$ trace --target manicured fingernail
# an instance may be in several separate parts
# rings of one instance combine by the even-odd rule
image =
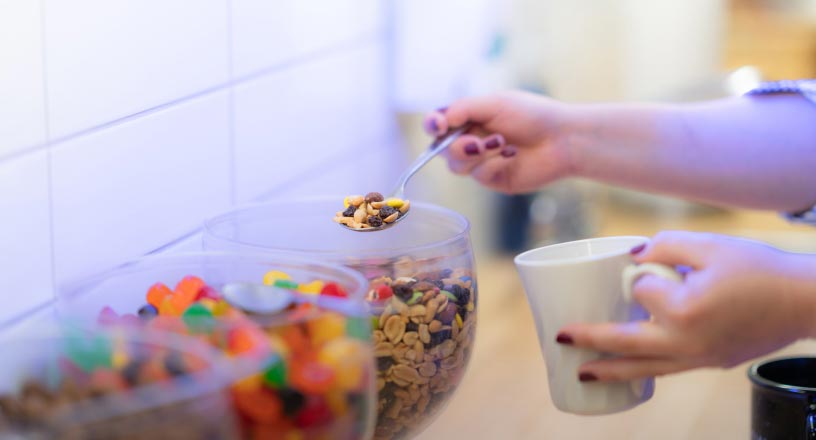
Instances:
[[[634,255],[638,254],[644,250],[646,246],[646,243],[644,243],[634,247],[630,250],[630,254]]]
[[[445,107],[441,107],[436,110],[436,111],[444,114],[447,110],[448,108],[446,105]]]
[[[559,333],[556,338],[556,342],[560,344],[571,345],[574,343],[573,338],[569,335],[565,333]]]
[[[582,382],[591,382],[596,381],[598,380],[597,376],[592,373],[587,372],[583,372],[579,374],[579,381]]]
[[[465,153],[470,156],[473,156],[479,154],[479,149],[477,144],[475,143],[468,143],[464,148]]]
[[[494,137],[486,141],[485,145],[486,149],[492,150],[498,148],[501,144],[501,143],[497,137]]]
[[[434,133],[437,133],[439,131],[439,127],[434,117],[433,119],[430,119],[429,125],[431,129]]]
[[[503,149],[500,154],[501,156],[506,158],[510,158],[516,155],[516,150],[513,148],[508,147],[504,149]]]

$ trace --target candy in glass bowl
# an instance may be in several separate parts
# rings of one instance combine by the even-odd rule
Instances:
[[[230,386],[231,401],[238,416],[241,437],[251,439],[282,438],[330,438],[354,440],[368,438],[373,428],[374,416],[375,377],[372,353],[370,321],[363,308],[367,282],[361,275],[347,268],[299,259],[289,255],[240,255],[225,253],[195,253],[146,257],[62,290],[57,308],[61,318],[75,325],[96,327],[127,326],[184,335],[216,347],[228,358],[231,368],[246,372]],[[230,288],[237,286],[249,287],[252,298],[233,297]]]

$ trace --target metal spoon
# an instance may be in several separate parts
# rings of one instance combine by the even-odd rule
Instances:
[[[404,193],[408,180],[433,158],[447,149],[456,139],[472,127],[470,123],[466,123],[460,127],[450,130],[445,134],[435,139],[428,149],[414,160],[398,179],[396,187],[392,192],[390,196],[385,197],[385,201],[391,198],[405,199]],[[411,212],[410,209],[403,214],[399,216],[396,220],[390,223],[384,223],[378,227],[363,228],[359,229],[351,228],[343,224],[338,224],[343,228],[358,232],[367,232],[380,231],[391,227],[404,219]]]
[[[225,299],[229,304],[242,310],[258,314],[276,314],[288,307],[293,302],[294,298],[292,293],[285,289],[261,284],[245,283],[231,283],[223,286],[222,291]]]

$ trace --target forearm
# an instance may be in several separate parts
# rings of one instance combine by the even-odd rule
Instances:
[[[689,105],[653,105],[631,104],[575,105],[567,111],[570,122],[564,142],[572,157],[574,171],[577,175],[604,182],[716,204],[785,211],[795,211],[816,203],[816,106],[797,95],[780,95],[725,100]]]
[[[816,254],[802,254],[786,253],[781,262],[780,277],[785,285],[780,286],[780,292],[768,292],[774,295],[784,292],[789,293],[790,302],[791,318],[795,322],[799,324],[796,338],[816,338]]]

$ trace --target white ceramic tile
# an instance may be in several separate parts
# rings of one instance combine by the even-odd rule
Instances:
[[[290,185],[280,188],[280,192],[284,192],[290,198],[333,195],[341,196],[351,194],[364,194],[371,191],[387,192],[396,183],[396,179],[406,165],[404,158],[399,146],[391,139],[371,139],[375,143],[381,147],[373,151],[365,148],[352,150],[341,155],[328,163],[321,163],[309,174],[309,178],[296,181]],[[348,173],[353,169],[368,170],[364,173]],[[269,193],[266,198],[274,198],[275,194]]]
[[[57,146],[52,153],[55,267],[58,286],[115,265],[155,249],[199,227],[203,219],[229,207],[229,156],[228,101],[226,93],[222,92],[111,127],[103,131],[67,141]]]
[[[0,223],[0,290],[3,296],[4,305],[0,309],[0,322],[4,322],[53,298],[49,212],[47,165],[46,152],[35,152],[0,163],[0,212],[2,216]]]
[[[43,143],[46,137],[45,128],[44,95],[42,56],[42,34],[40,2],[28,0],[0,0],[0,156],[7,154],[28,146]]]
[[[372,43],[353,50],[344,51],[277,73],[238,87],[235,92],[236,192],[238,202],[246,202],[289,180],[314,178],[303,172],[323,161],[329,160],[370,140],[382,138],[381,133],[390,129],[384,66],[381,45]],[[378,144],[369,148],[380,148]]]
[[[233,46],[233,67],[235,75],[242,76],[282,62],[327,48],[338,46],[366,35],[373,34],[382,29],[384,21],[384,9],[382,0],[283,0],[279,1],[259,0],[233,0],[232,18]]]
[[[58,137],[150,108],[224,82],[228,76],[227,0],[202,0],[194,2],[183,0],[112,1],[106,0],[45,0],[48,99],[52,137]]]

